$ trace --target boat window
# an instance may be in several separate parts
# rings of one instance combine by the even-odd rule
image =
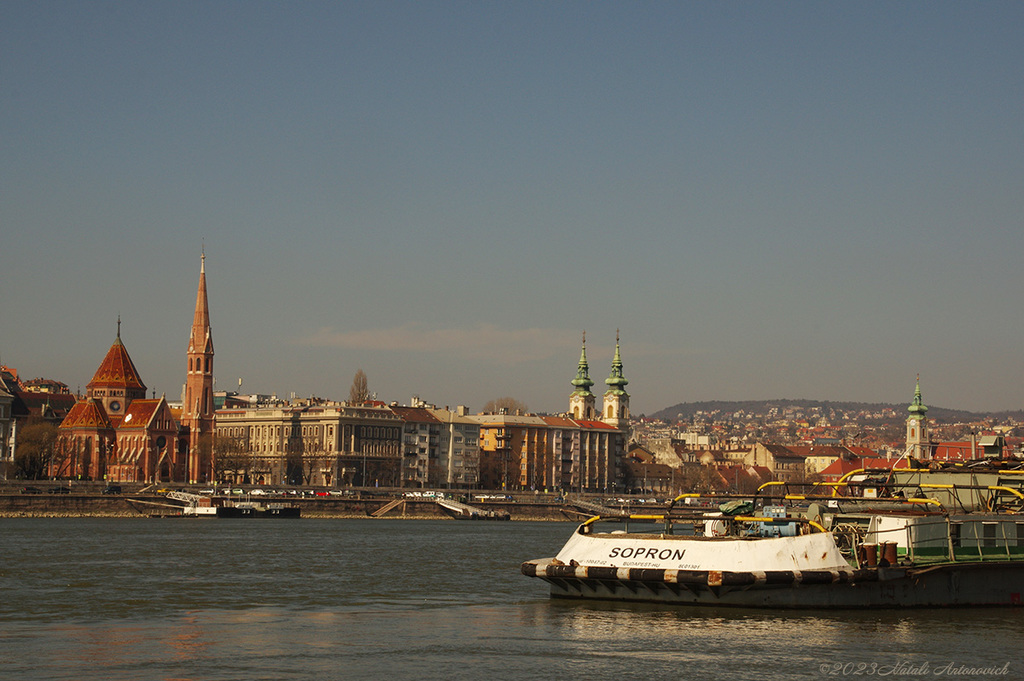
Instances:
[[[996,539],[997,523],[983,523],[983,546],[988,547],[996,546]]]

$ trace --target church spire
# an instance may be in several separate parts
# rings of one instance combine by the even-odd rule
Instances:
[[[569,398],[569,412],[573,418],[591,420],[595,415],[595,397],[590,388],[594,385],[594,381],[589,377],[589,369],[586,356],[586,339],[584,330],[582,345],[582,349],[576,376],[570,383],[575,387]]]
[[[604,381],[609,387],[608,393],[612,392],[620,394],[625,394],[625,387],[628,383],[623,374],[623,365],[621,360],[619,338],[619,332],[617,329],[615,351],[610,376]]]
[[[187,466],[188,480],[192,482],[204,482],[212,479],[212,461],[208,453],[209,445],[203,442],[203,436],[212,435],[214,430],[213,361],[214,354],[205,269],[205,248],[203,248],[196,304],[187,353],[187,371],[182,419],[182,423],[189,428],[190,442]]]
[[[624,377],[620,349],[619,333],[617,329],[615,352],[609,377],[604,381],[608,387],[603,396],[602,421],[620,430],[626,430],[629,426],[629,396],[625,389],[628,382]]]
[[[589,377],[589,368],[586,356],[586,349],[585,330],[583,334],[581,357],[578,364],[577,375],[571,382],[575,389],[573,394],[590,394],[590,388],[594,385],[594,381]]]
[[[213,354],[213,349],[205,269],[205,251],[201,257],[201,269],[194,316],[188,353]]]
[[[908,409],[909,415],[907,419],[907,453],[918,460],[930,458],[930,435],[926,413],[928,409],[923,403],[920,385],[920,378],[918,374],[914,398]]]
[[[912,404],[907,408],[911,415],[910,418],[919,420],[925,418],[928,407],[923,404],[922,395],[920,385],[920,377],[918,373],[914,398]]]

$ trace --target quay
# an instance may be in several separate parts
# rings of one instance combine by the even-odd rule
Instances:
[[[564,521],[579,518],[581,509],[597,506],[608,509],[595,503],[604,496],[595,494],[593,502],[564,500],[556,495],[527,492],[490,494],[488,499],[473,498],[480,492],[451,491],[452,496],[468,497],[472,503],[451,499],[403,496],[408,490],[354,490],[345,490],[345,495],[330,495],[320,490],[323,495],[254,496],[250,498],[268,501],[284,500],[301,508],[302,518],[364,518],[368,517],[422,519],[474,518],[491,519],[505,519],[525,521]],[[167,485],[167,491],[156,492],[164,487],[123,484],[121,494],[104,494],[106,486],[104,482],[42,481],[0,481],[0,517],[145,517],[142,513],[129,503],[129,499],[147,502],[156,509],[168,504],[168,491],[178,488]],[[51,489],[61,487],[71,491],[51,494]],[[237,500],[243,496],[215,497]],[[30,493],[23,492],[25,488],[33,489]]]

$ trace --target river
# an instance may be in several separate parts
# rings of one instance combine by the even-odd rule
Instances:
[[[1024,625],[1024,609],[780,612],[551,601],[545,583],[519,575],[522,560],[555,554],[573,528],[569,523],[401,520],[55,519],[0,519],[0,679],[151,680],[199,681],[311,679],[432,680],[810,679],[880,676],[906,678],[977,677],[1024,678],[1018,640]]]

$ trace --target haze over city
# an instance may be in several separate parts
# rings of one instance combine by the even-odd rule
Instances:
[[[790,398],[907,403],[919,373],[926,403],[971,411],[1022,408],[1024,145],[1024,5],[1017,3],[602,3],[220,2],[216,3],[8,2],[1,5],[3,82],[0,113],[1,359],[26,378],[46,376],[83,390],[118,331],[149,390],[179,398],[200,263],[205,248],[218,390],[307,395],[345,399],[355,371],[362,368],[379,399],[481,407],[490,399],[510,395],[538,411],[564,411],[585,330],[594,391],[603,392],[618,329],[634,415],[686,401]]]

